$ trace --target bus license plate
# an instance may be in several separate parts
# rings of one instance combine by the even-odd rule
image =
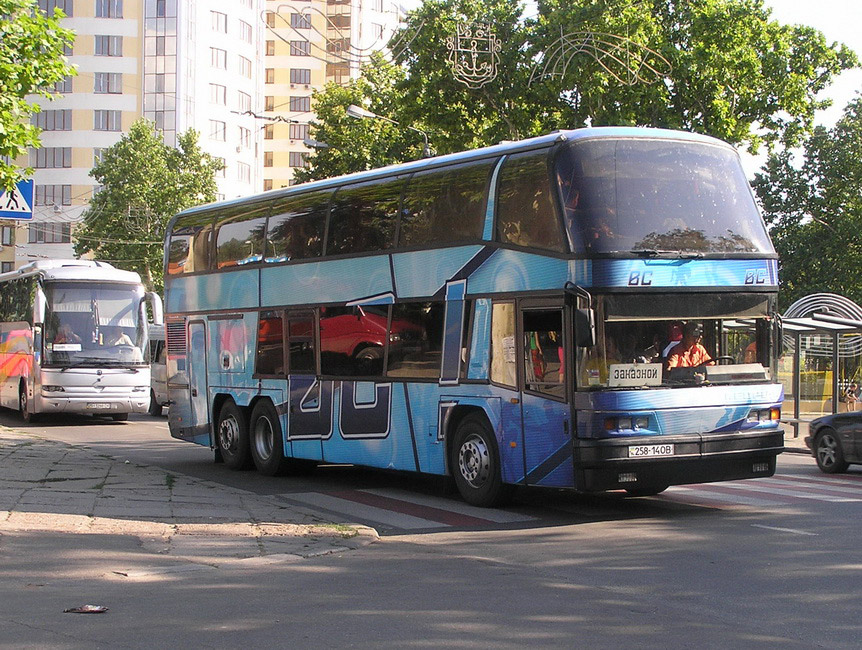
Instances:
[[[628,457],[645,457],[668,456],[674,455],[674,444],[659,444],[657,445],[648,445],[628,446]]]
[[[93,410],[107,410],[111,409],[112,404],[108,403],[88,403],[86,408]]]

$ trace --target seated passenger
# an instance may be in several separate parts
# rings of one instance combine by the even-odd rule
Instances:
[[[60,326],[53,342],[61,344],[68,343],[80,343],[81,339],[72,329],[70,325],[65,323]]]
[[[683,339],[671,349],[668,355],[666,364],[668,369],[679,367],[695,367],[703,365],[714,365],[712,358],[700,342],[702,338],[702,328],[699,322],[690,321],[683,326]]]

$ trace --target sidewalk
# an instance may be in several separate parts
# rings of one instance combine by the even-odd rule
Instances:
[[[311,513],[273,498],[98,454],[84,447],[46,440],[27,433],[0,426],[0,538],[18,533],[73,534],[135,538],[142,551],[163,557],[167,556],[188,562],[218,566],[268,557],[270,561],[289,561],[356,549],[377,540],[377,532],[365,526],[330,524]]]

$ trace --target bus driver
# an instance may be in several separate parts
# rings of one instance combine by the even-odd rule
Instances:
[[[703,365],[715,365],[705,347],[700,342],[703,334],[700,322],[690,321],[683,326],[683,339],[671,349],[668,355],[666,364],[668,369],[678,367],[695,367]]]

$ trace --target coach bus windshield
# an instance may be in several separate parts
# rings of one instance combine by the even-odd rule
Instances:
[[[555,170],[568,231],[573,251],[596,254],[629,253],[644,256],[660,256],[664,254],[773,254],[774,250],[735,151],[715,145],[675,140],[614,138],[574,141],[556,157]]]
[[[776,375],[775,358],[771,351],[773,324],[771,298],[758,294],[700,294],[687,297],[678,295],[649,294],[645,295],[612,295],[596,297],[596,346],[577,349],[577,382],[580,389],[613,388],[673,387],[712,384],[764,383]],[[693,367],[691,354],[678,367],[670,362],[675,346],[692,342],[684,339],[684,333],[692,331],[687,326],[700,329],[701,337],[696,341],[711,362],[709,366]]]
[[[102,365],[133,366],[146,365],[143,353],[147,340],[146,324],[142,322],[140,306],[145,294],[141,286],[114,283],[52,282],[45,285],[44,289],[47,299],[44,333],[45,365],[74,366]]]

